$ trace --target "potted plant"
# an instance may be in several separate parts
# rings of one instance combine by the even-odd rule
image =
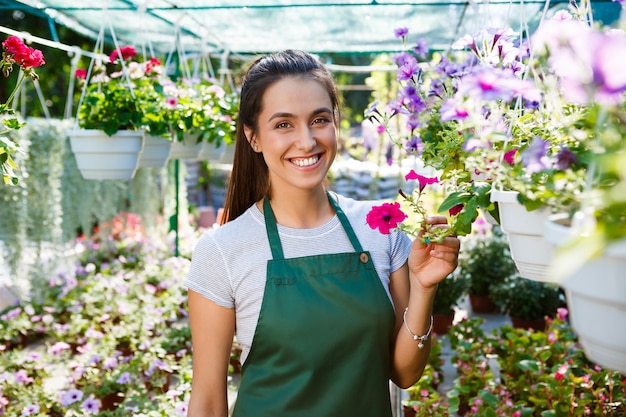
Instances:
[[[459,264],[456,273],[459,278],[467,281],[470,304],[473,311],[477,313],[493,313],[498,309],[491,297],[491,287],[499,284],[517,273],[516,266],[510,254],[507,236],[503,234],[500,228],[496,225],[483,234],[472,234],[465,239],[459,258]]]
[[[433,332],[440,335],[445,334],[449,331],[453,323],[455,315],[454,307],[458,306],[461,300],[466,293],[467,285],[466,281],[455,276],[455,274],[451,274],[439,283],[436,292],[433,303]]]
[[[89,74],[84,70],[77,70],[76,76],[82,80],[83,85],[77,118],[78,129],[69,132],[72,150],[77,158],[77,164],[85,179],[129,179],[133,177],[138,165],[139,157],[144,145],[144,134],[155,137],[167,136],[169,130],[165,97],[162,92],[164,82],[161,63],[155,57],[142,63],[135,61],[136,51],[130,45],[111,52],[109,65],[92,65],[93,73]]]
[[[226,92],[215,79],[204,77],[199,79],[189,79],[183,78],[174,83],[170,83],[165,90],[170,108],[168,118],[173,129],[174,148],[172,154],[172,158],[181,159],[198,159],[219,162],[226,151],[233,142],[236,123],[236,118],[238,102],[238,94]]]
[[[545,316],[554,317],[561,302],[561,291],[557,285],[536,281],[517,276],[513,276],[498,285],[492,287],[492,297],[495,303],[499,306],[503,313],[509,316],[514,327],[523,328],[531,328],[540,331],[544,331],[546,327],[545,320]]]

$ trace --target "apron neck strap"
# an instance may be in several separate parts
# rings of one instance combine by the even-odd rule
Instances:
[[[265,196],[263,203],[263,213],[264,213],[266,229],[269,241],[273,259],[283,259],[284,255],[278,232],[276,221],[274,214],[269,201],[269,197]],[[334,199],[328,191],[327,193],[328,198],[353,247],[356,252],[362,252],[363,250],[358,239],[345,214],[339,205],[335,198]]]

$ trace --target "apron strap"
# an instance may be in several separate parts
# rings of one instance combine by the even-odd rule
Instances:
[[[284,259],[284,255],[277,228],[276,220],[269,201],[269,197],[265,196],[263,204],[263,209],[265,220],[266,229],[272,253],[272,259]]]
[[[267,232],[273,259],[283,259],[284,255],[277,228],[276,220],[270,204],[268,196],[265,196],[263,203],[263,210]],[[356,252],[362,252],[363,249],[347,217],[339,205],[335,198],[331,196],[330,192],[327,193],[328,198],[353,247]]]
[[[340,207],[336,199],[331,196],[330,192],[327,192],[328,197],[338,217],[356,252],[362,252],[363,249],[350,223],[342,209]]]

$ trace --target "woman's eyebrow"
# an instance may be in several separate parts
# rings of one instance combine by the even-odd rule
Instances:
[[[291,113],[285,112],[278,112],[273,114],[273,115],[269,117],[268,122],[270,122],[274,119],[279,118],[291,118],[295,117],[295,115]],[[311,115],[314,115],[324,113],[332,113],[332,111],[327,107],[321,107],[311,112]]]

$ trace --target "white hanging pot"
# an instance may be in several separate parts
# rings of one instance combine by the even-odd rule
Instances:
[[[543,231],[544,223],[551,213],[548,209],[539,209],[532,211],[527,211],[524,205],[517,201],[518,192],[492,189],[491,194],[491,201],[498,203],[501,229],[507,234],[512,257],[521,276],[528,279],[543,282],[556,282],[550,273],[550,263],[552,258],[553,248],[543,237]]]
[[[221,155],[219,162],[225,164],[232,164],[234,159],[235,149],[235,144],[233,143],[231,144],[227,144],[224,150]]]
[[[92,179],[96,180],[111,179],[125,180],[132,179],[138,167],[139,156],[143,147],[143,131],[121,130],[109,137],[104,131],[92,129],[74,129],[68,133],[71,147],[76,159],[77,165],[84,179]]]
[[[159,168],[164,166],[170,156],[170,150],[172,143],[170,139],[149,135],[145,135],[144,140],[144,147],[139,159],[138,166],[141,167],[155,167]]]
[[[591,260],[573,272],[565,276],[560,283],[566,294],[572,326],[577,334],[588,358],[602,366],[626,374],[626,332],[622,330],[626,321],[626,239],[621,239],[609,245],[600,256]],[[545,221],[545,238],[557,247],[562,246],[571,238],[570,227],[562,222],[566,215],[554,215]]]
[[[198,135],[196,134],[185,133],[184,136],[183,141],[179,141],[175,133],[174,132],[172,140],[169,158],[172,159],[186,159],[193,160],[198,158],[202,143],[198,143]]]
[[[211,163],[216,163],[220,162],[220,160],[226,148],[226,144],[222,141],[219,146],[214,142],[207,142],[203,142],[198,155],[199,160],[207,161]]]

